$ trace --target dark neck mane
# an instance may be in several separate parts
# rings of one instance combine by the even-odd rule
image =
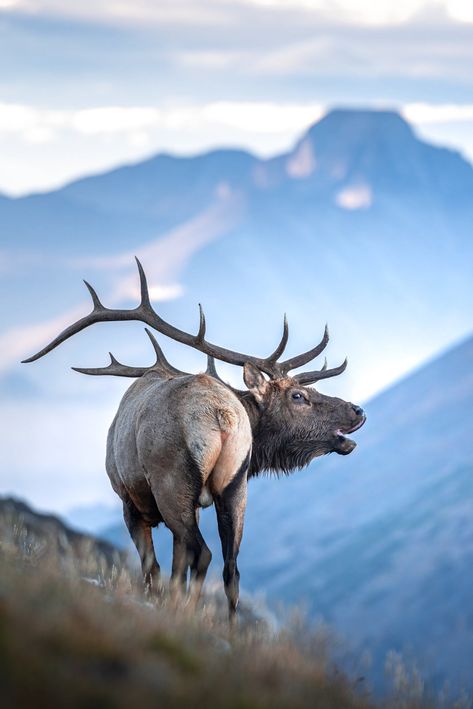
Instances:
[[[252,394],[239,392],[238,396],[249,417],[253,438],[252,454],[249,473],[249,477],[256,476],[265,471],[279,473],[288,474],[309,464],[318,453],[313,440],[305,440],[301,437],[295,440],[284,435],[284,431],[272,428],[265,423],[260,409]],[[319,455],[326,452],[321,450]]]

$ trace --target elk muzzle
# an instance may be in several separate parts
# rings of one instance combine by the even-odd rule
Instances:
[[[335,432],[336,442],[333,451],[341,455],[347,455],[353,451],[356,446],[356,442],[349,438],[347,438],[347,434],[350,434],[356,431],[363,426],[366,420],[366,415],[363,409],[356,405],[350,404],[351,407],[350,416],[353,422],[351,425],[339,427]]]

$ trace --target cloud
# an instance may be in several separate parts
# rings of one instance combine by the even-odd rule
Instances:
[[[145,129],[160,123],[162,112],[153,107],[128,107],[112,106],[107,107],[92,108],[69,113],[70,126],[79,132],[88,135],[94,135],[102,133],[114,133],[127,132]]]
[[[67,109],[59,110],[51,110],[29,105],[0,103],[0,134],[19,134],[26,142],[44,142],[53,140],[60,131],[71,130],[87,136],[92,135],[123,133],[128,134],[160,124],[162,112],[154,107],[133,107],[111,106],[74,110]]]
[[[17,104],[0,103],[0,135],[11,135],[15,134],[20,135],[25,142],[30,143],[41,143],[50,141],[54,136],[55,131],[64,126],[66,122],[66,116],[64,112],[59,111],[42,109],[32,106]]]
[[[473,23],[473,7],[470,0],[447,0],[445,3],[446,10],[449,16],[460,22],[469,23]]]
[[[454,123],[466,121],[473,121],[473,104],[439,104],[417,103],[412,103],[404,106],[401,111],[404,116],[407,120],[416,124]]]
[[[43,48],[56,78],[77,68],[79,80],[85,77],[89,88],[102,80],[101,73],[119,84],[133,74],[132,89],[155,87],[155,77],[159,76],[160,92],[179,93],[184,87],[185,95],[203,90],[204,85],[194,82],[198,71],[225,73],[228,85],[235,84],[238,76],[260,76],[265,73],[300,72],[305,76],[335,75],[341,70],[351,75],[405,74],[409,76],[439,76],[461,70],[461,58],[471,57],[469,26],[462,34],[462,25],[471,21],[473,12],[467,0],[382,0],[374,3],[369,0],[237,0],[139,0],[118,3],[114,0],[84,0],[80,3],[66,3],[62,0],[17,0],[12,17],[26,12],[34,25],[32,35],[41,42],[45,34],[48,42]],[[45,31],[41,18],[57,26],[54,35]],[[22,56],[17,58],[22,66],[25,44],[21,44]],[[62,34],[69,39],[67,48],[61,40]],[[61,54],[54,62],[55,47]],[[19,43],[25,40],[19,27]],[[61,60],[65,55],[68,60],[63,68]],[[87,54],[83,52],[84,42],[88,48]],[[106,32],[113,31],[112,39]]]
[[[421,13],[427,11],[442,11],[455,20],[462,22],[473,22],[473,11],[469,0],[379,0],[375,3],[370,0],[309,0],[209,0],[162,0],[158,3],[153,0],[136,0],[118,3],[114,0],[101,0],[97,2],[84,0],[80,3],[66,3],[62,0],[0,0],[0,10],[14,10],[37,15],[58,15],[119,23],[134,22],[138,24],[159,23],[177,23],[198,25],[211,24],[221,26],[231,22],[233,12],[249,8],[261,9],[268,12],[289,11],[315,15],[331,21],[373,26],[402,24],[411,20]]]
[[[117,24],[128,23],[135,23],[139,25],[160,24],[187,24],[191,23],[195,26],[206,24],[216,24],[221,25],[226,23],[226,9],[216,0],[161,0],[157,3],[153,0],[131,0],[120,2],[113,0],[83,0],[79,3],[66,3],[62,0],[0,0],[0,10],[10,10],[36,16],[52,16],[67,17],[79,20],[97,21]]]
[[[339,20],[343,18],[343,22],[350,22],[358,24],[376,25],[385,24],[397,24],[405,22],[412,18],[421,10],[429,6],[439,6],[435,0],[378,0],[374,2],[370,0],[336,0],[328,3],[324,0],[247,0],[248,4],[260,5],[265,7],[282,8],[299,8],[307,12],[316,12],[327,18]]]
[[[27,356],[25,353],[31,354],[44,346],[46,342],[51,340],[68,325],[83,315],[87,312],[87,307],[84,302],[84,305],[71,309],[52,319],[34,325],[20,326],[10,329],[0,335],[0,371],[7,371],[11,366],[16,364]]]
[[[202,120],[250,132],[273,133],[283,133],[289,131],[299,130],[322,117],[325,111],[319,103],[295,104],[288,104],[271,102],[249,101],[222,101],[212,103],[202,108]]]
[[[27,141],[31,141],[31,135],[41,134],[45,136],[44,140],[53,140],[56,135],[65,130],[71,131],[87,136],[94,136],[121,133],[127,135],[146,130],[155,130],[163,127],[184,128],[197,125],[224,126],[242,131],[280,133],[297,130],[323,116],[323,107],[317,103],[296,103],[248,101],[218,101],[205,104],[169,105],[163,108],[152,106],[105,106],[74,110],[69,109],[51,110],[29,105],[0,103],[0,134],[18,134]]]

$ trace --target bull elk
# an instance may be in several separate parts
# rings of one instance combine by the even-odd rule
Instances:
[[[323,395],[307,385],[343,373],[348,361],[337,367],[288,375],[321,354],[329,341],[327,327],[320,343],[305,353],[279,362],[288,341],[288,325],[285,317],[282,338],[274,352],[264,359],[225,349],[207,341],[205,317],[200,305],[200,324],[196,336],[181,330],[163,320],[152,307],[143,268],[137,258],[141,289],[141,302],[135,309],[111,309],[102,305],[94,289],[86,282],[93,301],[93,311],[67,328],[42,350],[24,361],[31,362],[43,356],[72,336],[94,323],[116,321],[141,321],[158,332],[206,354],[208,363],[206,372],[195,375],[179,371],[167,361],[153,334],[145,328],[156,353],[156,362],[150,367],[132,367],[121,364],[112,356],[108,367],[74,370],[91,375],[112,375],[136,378],[123,397],[108,434],[106,468],[113,488],[123,502],[124,519],[140,557],[145,587],[152,592],[159,587],[160,568],[154,551],[151,529],[163,522],[171,530],[173,537],[172,582],[186,590],[189,567],[192,594],[197,600],[212,556],[198,527],[198,507],[215,504],[224,561],[223,579],[229,606],[230,619],[234,618],[239,598],[239,575],[237,560],[242,534],[247,495],[247,479],[264,471],[289,472],[307,465],[313,458],[332,452],[348,455],[357,444],[345,436],[361,427],[366,420],[362,408],[340,399]],[[242,367],[246,390],[240,391],[221,380],[216,372],[215,359]]]

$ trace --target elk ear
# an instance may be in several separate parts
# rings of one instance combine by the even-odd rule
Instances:
[[[268,389],[268,383],[261,372],[252,363],[245,363],[243,371],[243,375],[244,383],[253,395],[258,403],[261,403]]]

